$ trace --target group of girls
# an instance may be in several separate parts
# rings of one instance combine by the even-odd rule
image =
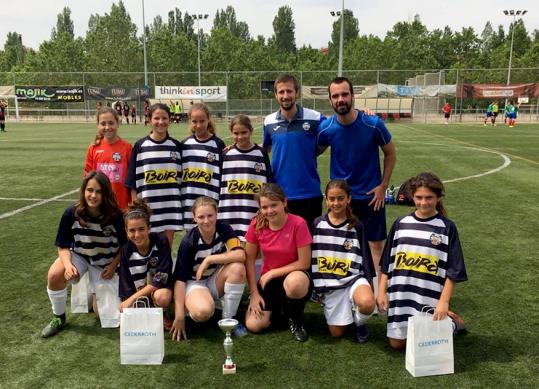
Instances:
[[[226,153],[224,142],[218,138],[207,106],[194,103],[189,114],[192,135],[180,143],[168,134],[170,114],[166,105],[157,104],[149,108],[152,132],[136,142],[131,151],[117,135],[118,121],[113,110],[105,108],[98,113],[98,135],[88,154],[79,202],[67,209],[61,220],[56,241],[59,255],[49,270],[47,289],[55,317],[42,332],[43,337],[52,336],[64,327],[68,282],[76,282],[88,270],[92,285],[113,277],[119,264],[121,309],[132,306],[138,297],[150,296],[154,304],[166,308],[173,303],[175,315],[169,326],[173,341],[186,339],[185,316],[189,315],[194,321],[205,321],[213,316],[217,301],[221,304],[223,318],[236,316],[247,280],[250,297],[244,327],[240,325],[234,335],[262,332],[273,324],[286,323],[297,342],[308,340],[303,318],[304,307],[313,292],[322,304],[330,335],[341,338],[349,325],[354,323],[356,340],[363,344],[368,338],[366,322],[376,308],[388,314],[387,335],[393,348],[405,346],[407,318],[432,306],[434,321],[452,317],[456,330],[463,328],[463,321],[449,309],[449,302],[456,282],[467,280],[457,228],[447,217],[443,202],[444,190],[441,181],[431,173],[422,173],[415,178],[411,192],[416,208],[412,213],[395,221],[386,242],[377,297],[373,293],[374,267],[362,224],[351,211],[349,186],[342,180],[330,180],[325,191],[328,213],[315,220],[312,236],[304,219],[288,212],[286,196],[278,185],[271,183],[271,170],[266,152],[251,142],[252,124],[243,114],[233,119],[230,126],[234,144]],[[174,232],[184,227],[188,230],[179,247],[176,265],[172,271],[171,248]],[[114,184],[123,182],[129,187],[126,204]],[[263,259],[259,275],[255,264],[260,255]]]

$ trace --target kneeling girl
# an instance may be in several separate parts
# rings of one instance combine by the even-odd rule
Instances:
[[[217,221],[217,201],[205,196],[196,199],[192,207],[192,212],[196,226],[182,240],[179,248],[174,275],[175,282],[174,287],[175,318],[171,331],[173,340],[179,341],[186,338],[184,317],[187,309],[189,315],[195,322],[203,322],[208,320],[214,315],[215,301],[222,298],[223,302],[222,318],[231,318],[236,315],[243,293],[245,282],[245,253],[237,236],[229,225]],[[243,326],[239,325],[235,332],[236,337],[248,334]]]
[[[353,213],[350,205],[351,197],[348,185],[345,180],[331,180],[326,187],[325,196],[328,209],[328,213],[314,221],[312,265],[312,273],[314,288],[324,306],[324,311],[330,334],[335,337],[343,336],[348,325],[352,323],[356,324],[356,340],[360,343],[365,343],[368,338],[368,333],[365,323],[372,313],[375,306],[375,300],[371,285],[375,272],[369,247],[365,235],[363,225]]]
[[[120,263],[119,295],[122,302],[119,309],[131,307],[138,298],[149,295],[156,306],[166,308],[170,303],[172,295],[172,262],[169,242],[166,236],[150,231],[150,223],[151,209],[143,199],[136,199],[128,208],[124,216],[127,235],[129,241],[122,247]]]

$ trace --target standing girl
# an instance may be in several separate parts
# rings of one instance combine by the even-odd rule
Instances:
[[[245,282],[245,253],[238,238],[230,226],[217,220],[217,203],[209,197],[201,196],[194,202],[192,212],[195,218],[196,226],[188,232],[182,240],[179,249],[174,274],[175,284],[174,288],[175,318],[171,331],[173,340],[181,340],[186,338],[184,317],[186,308],[193,321],[203,322],[208,320],[214,315],[215,301],[222,298],[223,302],[222,318],[231,318],[236,315],[243,293]],[[242,336],[248,334],[243,326],[239,325],[233,333],[237,336]]]
[[[328,213],[315,220],[313,236],[312,275],[315,292],[319,295],[324,305],[324,311],[330,334],[335,337],[342,337],[345,333],[347,326],[354,322],[356,326],[356,340],[360,343],[365,343],[368,339],[368,333],[365,323],[372,313],[375,306],[375,300],[371,286],[372,278],[376,275],[368,243],[365,237],[363,225],[353,213],[350,206],[351,198],[349,187],[344,180],[337,179],[329,182],[326,187],[325,196],[328,209]]]
[[[250,292],[250,302],[246,317],[246,326],[250,331],[258,333],[269,327],[272,322],[276,322],[282,310],[288,320],[289,328],[295,340],[302,342],[306,341],[308,336],[303,326],[303,312],[311,290],[311,279],[308,271],[311,260],[311,247],[312,239],[305,220],[298,216],[288,213],[287,200],[281,188],[277,184],[270,183],[263,186],[257,196],[260,208],[256,216],[252,221],[245,236],[247,261],[246,266],[247,276]],[[255,261],[260,250],[262,252],[263,260],[260,280],[256,279]]]
[[[175,139],[169,136],[168,129],[170,121],[170,112],[166,105],[158,103],[151,106],[148,112],[150,117],[152,129],[151,134],[135,142],[126,180],[126,186],[130,188],[132,199],[139,198],[145,199],[152,210],[151,221],[151,232],[163,232],[167,237],[171,246],[175,231],[182,229],[182,222],[180,192],[181,168],[181,144]]]
[[[131,157],[132,150],[132,146],[118,136],[118,130],[120,119],[116,111],[109,107],[100,106],[97,110],[97,123],[98,133],[93,143],[89,147],[86,155],[84,171],[84,176],[94,170],[100,171],[107,175],[110,181],[119,206],[122,210],[126,209],[131,199],[130,191],[125,185],[125,181],[128,168],[128,163]]]
[[[192,135],[182,141],[182,168],[183,172],[181,192],[182,198],[184,227],[187,231],[195,226],[191,210],[195,199],[201,196],[207,196],[218,201],[220,188],[222,153],[225,146],[224,142],[215,135],[216,127],[211,118],[209,109],[204,103],[196,103],[191,106],[189,113],[189,129]]]
[[[443,204],[444,188],[440,179],[432,173],[425,172],[418,175],[412,180],[410,188],[416,208],[411,214],[397,219],[392,227],[383,252],[377,302],[380,312],[388,311],[387,335],[391,347],[398,349],[405,348],[406,342],[408,317],[417,315],[428,308],[433,308],[433,320],[442,320],[449,316],[453,321],[455,333],[464,329],[464,321],[449,309],[449,304],[456,282],[467,280],[462,250],[456,226],[452,221],[446,218],[447,213]]]
[[[150,220],[151,210],[143,199],[136,199],[128,208],[124,216],[126,230],[129,241],[123,247],[121,253],[119,279],[119,296],[122,301],[120,309],[131,307],[139,297],[150,296],[155,305],[164,308],[169,306],[172,295],[172,263],[170,246],[166,237],[150,231]]]
[[[67,282],[76,283],[88,271],[91,289],[95,291],[95,285],[103,280],[108,280],[113,277],[120,260],[120,248],[126,241],[125,229],[121,211],[118,206],[108,178],[103,172],[91,171],[84,177],[80,190],[79,201],[65,210],[60,222],[55,243],[58,248],[58,257],[48,270],[47,292],[52,305],[54,318],[41,332],[42,337],[47,338],[54,335],[64,328],[66,321]],[[97,307],[93,309],[97,314]]]
[[[265,183],[272,181],[272,175],[271,166],[267,152],[258,145],[252,143],[251,138],[254,129],[248,116],[244,115],[238,115],[229,122],[234,144],[223,156],[219,205],[219,220],[230,224],[242,241],[252,219],[258,210],[258,204],[255,197]]]

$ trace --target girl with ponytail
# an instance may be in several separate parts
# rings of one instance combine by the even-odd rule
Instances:
[[[312,275],[314,286],[315,294],[324,305],[324,312],[330,334],[335,337],[341,337],[345,334],[347,325],[354,323],[356,328],[355,334],[357,343],[365,343],[368,339],[368,332],[365,323],[372,313],[375,307],[375,301],[372,288],[372,279],[375,275],[374,267],[369,247],[365,235],[363,225],[353,213],[350,205],[351,201],[350,189],[345,181],[340,178],[329,182],[326,187],[325,192],[328,213],[315,220],[313,228]]]

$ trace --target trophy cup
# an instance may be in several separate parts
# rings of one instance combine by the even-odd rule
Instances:
[[[226,359],[223,365],[223,374],[236,374],[236,364],[232,360],[233,345],[233,341],[231,337],[231,332],[235,329],[238,324],[238,321],[234,319],[223,319],[218,321],[218,324],[221,330],[226,334],[225,339],[223,344],[226,355]]]

